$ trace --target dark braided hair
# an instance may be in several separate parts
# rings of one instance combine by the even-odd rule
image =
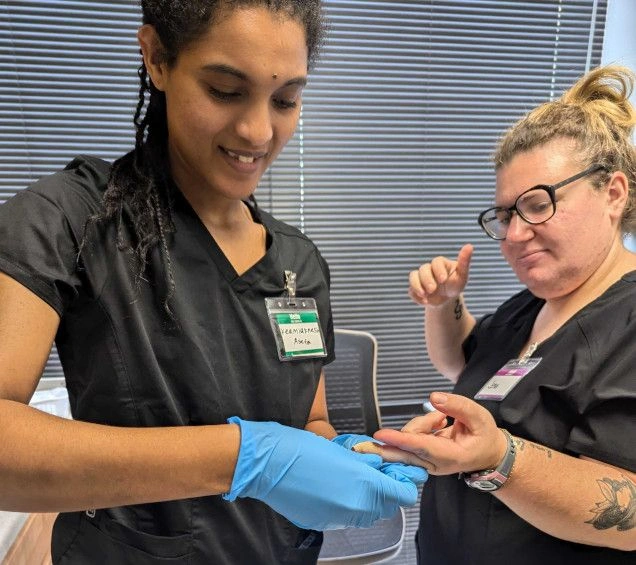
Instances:
[[[165,267],[167,290],[162,304],[170,318],[175,319],[169,304],[175,289],[167,238],[175,230],[172,218],[172,196],[175,188],[170,175],[167,144],[168,136],[165,95],[155,87],[142,60],[138,73],[140,81],[139,97],[134,118],[136,133],[134,149],[114,162],[103,200],[103,211],[86,221],[117,221],[117,244],[120,250],[130,251],[134,262],[137,285],[144,276],[150,251],[157,245]],[[315,63],[322,41],[325,29],[320,0],[140,0],[144,23],[154,27],[163,47],[162,60],[170,67],[176,63],[179,54],[184,48],[202,37],[219,16],[237,9],[261,6],[302,23],[305,29],[309,67]],[[124,241],[122,225],[122,215],[124,204],[128,209],[132,218],[135,241],[131,244]],[[85,244],[85,235],[79,251]]]

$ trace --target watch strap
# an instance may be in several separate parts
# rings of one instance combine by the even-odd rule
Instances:
[[[511,474],[516,457],[516,448],[513,437],[507,430],[500,428],[506,438],[508,443],[506,452],[498,466],[494,469],[490,469],[479,471],[475,471],[464,474],[464,481],[468,486],[479,490],[490,491],[498,490],[507,481]]]

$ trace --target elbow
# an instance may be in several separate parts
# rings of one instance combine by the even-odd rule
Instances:
[[[448,370],[443,372],[442,373],[443,376],[454,384],[456,384],[461,373],[461,370]]]
[[[465,366],[464,362],[460,363],[439,363],[437,364],[433,363],[438,372],[452,383],[457,383],[459,377],[463,370]]]

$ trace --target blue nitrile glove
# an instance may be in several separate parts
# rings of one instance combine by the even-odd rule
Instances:
[[[343,449],[325,438],[306,431],[284,426],[274,422],[254,422],[232,417],[227,422],[238,424],[242,430],[239,454],[230,491],[222,496],[231,502],[238,497],[249,497],[261,500],[301,528],[319,530],[370,526],[379,519],[393,516],[401,506],[411,506],[417,502],[417,486],[406,477],[392,477],[377,470],[383,462],[378,455],[360,454]]]
[[[428,478],[428,472],[423,468],[418,466],[401,463],[383,463],[379,469],[383,473],[400,481],[402,477],[410,480],[417,485],[425,483]],[[333,438],[331,441],[340,445],[346,449],[351,450],[353,446],[361,442],[370,441],[376,443],[382,443],[369,436],[358,434],[342,434]]]

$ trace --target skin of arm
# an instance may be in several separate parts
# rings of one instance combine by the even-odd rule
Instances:
[[[462,344],[476,323],[474,318],[466,308],[462,294],[461,294],[467,283],[473,248],[471,244],[465,244],[454,261],[442,256],[436,257],[429,263],[424,264],[409,274],[409,295],[413,301],[425,307],[425,339],[428,355],[435,368],[448,379],[455,383],[465,364],[465,360],[462,348]]]
[[[453,382],[457,382],[458,377],[465,365],[465,359],[462,349],[462,344],[468,336],[476,323],[475,319],[465,307],[462,295],[439,306],[425,306],[425,341],[429,357],[434,366],[440,373]]]
[[[316,393],[310,412],[305,430],[309,431],[322,436],[330,440],[338,434],[329,422],[326,399],[324,371],[321,375]]]
[[[628,551],[636,550],[636,473],[584,457],[573,457],[519,438],[514,438],[517,448],[517,454],[510,478],[501,489],[492,493],[519,516],[539,529],[553,536],[578,543],[607,547]],[[435,412],[411,420],[401,431],[386,429],[377,432],[374,438],[409,452],[414,456],[404,462],[423,465],[433,476],[495,468],[502,459],[507,448],[507,440],[488,411],[470,399],[457,395],[442,393],[432,393],[430,401],[441,414],[456,418],[452,425],[435,432],[441,416]]]
[[[49,415],[26,405],[37,385],[50,350],[59,322],[58,314],[48,305],[10,277],[0,274],[0,380],[0,509],[25,512],[70,511],[177,499],[223,493],[229,490],[238,454],[240,432],[237,425],[152,428],[129,428],[105,426],[69,420]]]

